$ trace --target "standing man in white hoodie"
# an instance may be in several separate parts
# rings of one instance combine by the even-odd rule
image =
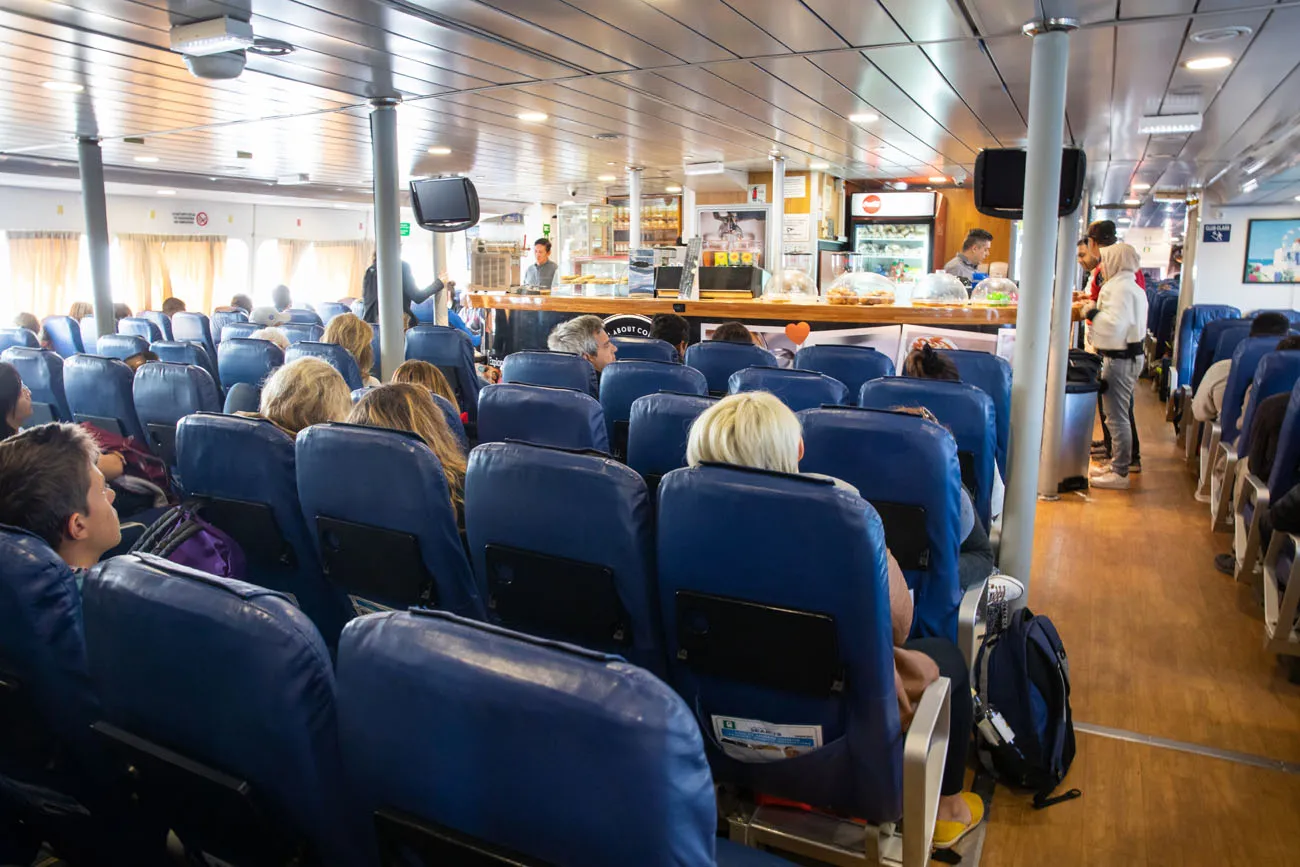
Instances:
[[[1105,423],[1113,444],[1111,464],[1093,469],[1090,485],[1104,489],[1129,489],[1129,468],[1132,455],[1131,401],[1142,365],[1142,343],[1147,316],[1147,297],[1135,278],[1141,262],[1137,251],[1129,244],[1117,243],[1100,249],[1101,275],[1104,280],[1096,306],[1088,315],[1092,325],[1092,343],[1104,359],[1102,379],[1106,386],[1103,402],[1106,413]]]

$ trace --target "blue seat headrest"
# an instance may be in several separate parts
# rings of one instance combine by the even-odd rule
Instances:
[[[485,386],[481,391],[479,403],[478,438],[480,443],[504,441],[510,439],[572,449],[589,449],[609,453],[609,442],[603,411],[598,401],[583,392],[570,389],[511,383]]]
[[[446,375],[459,401],[461,410],[467,413],[471,424],[477,420],[479,396],[483,384],[478,375],[474,360],[474,349],[467,336],[457,329],[446,326],[430,325],[419,325],[408,330],[405,336],[405,358],[422,360],[435,365]]]
[[[686,453],[690,427],[703,411],[717,402],[717,398],[701,395],[658,393],[637,398],[632,405],[630,415],[627,464],[644,477],[659,477],[674,469],[686,466]]]
[[[610,338],[617,348],[616,358],[623,361],[634,360],[643,360],[658,361],[670,363],[680,363],[676,349],[672,344],[660,339],[654,338],[631,336],[618,336]]]
[[[823,405],[845,405],[848,399],[848,388],[838,380],[819,372],[771,367],[747,367],[733,373],[728,382],[729,393],[734,394],[750,391],[764,391],[774,394],[794,412]]]
[[[223,341],[234,338],[247,338],[264,326],[244,321],[235,321],[224,325],[221,330],[221,340]]]
[[[350,312],[349,308],[343,304],[335,302],[320,302],[315,305],[315,310],[320,317],[323,324],[327,325],[333,318],[344,313]]]
[[[152,322],[158,327],[162,340],[170,341],[175,339],[170,316],[159,311],[143,311],[139,316]]]
[[[43,320],[43,326],[50,341],[52,349],[65,358],[86,351],[79,322],[69,316],[51,316]]]
[[[38,336],[25,328],[15,327],[13,328],[0,329],[0,352],[12,346],[31,348],[41,348]]]
[[[1237,344],[1233,351],[1230,371],[1223,395],[1219,419],[1222,443],[1231,444],[1236,442],[1242,414],[1244,410],[1245,391],[1250,384],[1254,382],[1261,360],[1276,349],[1276,345],[1283,338],[1275,335],[1256,337],[1247,337]]]
[[[284,354],[284,364],[302,357],[315,357],[324,360],[341,373],[350,391],[359,388],[364,384],[364,378],[355,357],[343,346],[336,344],[302,340],[290,346]]]
[[[190,340],[199,342],[205,349],[214,347],[210,320],[205,314],[188,311],[181,311],[172,316],[172,329],[174,338],[178,340]]]
[[[1192,379],[1196,359],[1202,335],[1209,322],[1219,319],[1239,319],[1241,314],[1238,308],[1227,305],[1201,305],[1193,304],[1185,310],[1179,324],[1179,333],[1176,351],[1176,361],[1179,385],[1189,384]]]
[[[67,359],[63,366],[64,389],[74,420],[90,422],[100,427],[109,427],[109,432],[136,438],[142,445],[148,442],[135,410],[133,395],[133,372],[122,360],[102,356],[79,354]],[[111,430],[113,420],[120,430]]]
[[[291,344],[303,341],[319,342],[323,336],[324,330],[323,326],[314,323],[298,322],[290,322],[279,327],[288,338]]]
[[[529,637],[440,612],[388,612],[355,620],[344,631],[338,662],[340,727],[345,763],[367,814],[381,808],[401,812],[551,864],[615,864],[639,867],[672,864],[713,865],[716,813],[711,776],[703,755],[699,725],[683,700],[658,678],[615,657]],[[494,745],[484,753],[465,750],[465,733],[473,731],[475,741]]]
[[[235,310],[217,311],[212,314],[210,325],[214,341],[218,344],[225,339],[225,328],[232,324],[248,324],[248,314],[240,308]]]
[[[268,376],[285,363],[285,353],[275,344],[267,340],[232,337],[228,335],[218,348],[218,366],[223,387],[228,389],[239,383],[249,383],[260,388]]]
[[[708,340],[687,347],[685,364],[700,371],[705,375],[711,393],[722,394],[727,391],[729,377],[736,371],[750,366],[769,367],[778,367],[777,359],[770,351],[754,345]]]
[[[202,367],[166,362],[154,362],[142,366],[136,373],[133,384],[134,402],[142,424],[163,423],[176,424],[182,417],[199,412],[220,413],[222,408],[222,401],[218,390],[210,375]]]
[[[99,355],[123,360],[150,350],[149,345],[144,338],[137,335],[123,334],[108,334],[99,337],[96,346],[96,352]]]
[[[283,312],[289,316],[289,323],[295,323],[317,325],[323,326],[323,323],[319,315],[313,310],[305,308],[291,308]]]
[[[1237,449],[1238,456],[1248,456],[1251,448],[1251,435],[1255,414],[1261,402],[1274,395],[1290,392],[1300,375],[1300,351],[1272,351],[1263,356],[1257,366],[1251,389],[1240,422]]]
[[[157,324],[142,316],[140,317],[124,317],[118,321],[118,334],[132,334],[143,338],[149,344],[163,339],[163,334]]]
[[[606,366],[600,377],[599,394],[611,440],[613,443],[615,424],[630,420],[632,404],[638,397],[663,391],[691,394],[708,395],[707,382],[699,371],[681,364],[647,360],[614,361]]]
[[[0,353],[0,359],[15,366],[23,382],[31,392],[33,401],[42,405],[45,414],[51,416],[41,421],[72,421],[72,415],[67,400],[63,376],[64,360],[54,351],[17,346],[13,346]]]
[[[869,347],[840,344],[802,346],[796,353],[794,363],[795,368],[820,372],[839,380],[847,387],[849,400],[856,402],[858,392],[864,382],[883,376],[892,376],[895,372],[893,360],[884,353]]]
[[[526,350],[512,353],[505,358],[501,370],[501,382],[574,389],[598,398],[598,386],[595,370],[591,363],[581,356],[570,353]]]
[[[1009,445],[1012,372],[1011,364],[1005,359],[991,353],[974,350],[939,350],[940,354],[952,360],[957,368],[962,381],[976,386],[992,398],[997,424],[997,466],[1005,478],[1007,450]]]

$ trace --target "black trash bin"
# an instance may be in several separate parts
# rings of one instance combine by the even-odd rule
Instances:
[[[1073,348],[1069,353],[1062,434],[1057,457],[1058,491],[1065,492],[1087,488],[1092,437],[1096,418],[1097,396],[1101,387],[1102,360],[1100,356]]]

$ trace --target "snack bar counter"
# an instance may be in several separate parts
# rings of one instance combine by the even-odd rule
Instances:
[[[634,332],[639,321],[648,327],[648,319],[658,313],[676,313],[686,318],[692,327],[692,342],[701,340],[700,325],[737,320],[747,324],[779,325],[807,323],[812,331],[862,328],[868,326],[914,325],[990,333],[1016,324],[1016,305],[979,304],[902,306],[891,304],[844,304],[821,300],[786,301],[753,299],[692,300],[675,298],[544,295],[529,295],[474,291],[469,294],[471,306],[494,311],[488,318],[492,356],[499,358],[514,351],[546,348],[546,336],[557,323],[581,314],[595,314],[605,319],[612,335]],[[1082,318],[1083,305],[1076,303],[1071,315],[1075,321]]]

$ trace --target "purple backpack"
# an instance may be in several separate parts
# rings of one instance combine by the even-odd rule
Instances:
[[[197,503],[185,503],[170,509],[149,527],[131,549],[131,553],[144,553],[158,556],[175,563],[221,577],[246,580],[247,574],[245,555],[238,543],[231,537],[199,516]]]

